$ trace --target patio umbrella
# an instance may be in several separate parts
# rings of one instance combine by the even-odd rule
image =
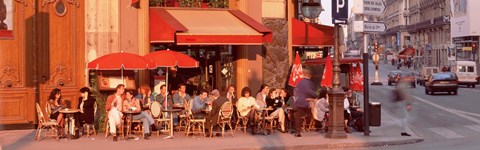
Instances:
[[[89,69],[100,70],[121,70],[121,74],[122,82],[126,82],[124,80],[123,74],[123,70],[134,70],[147,69],[151,69],[155,67],[155,63],[147,61],[144,57],[134,54],[130,53],[126,53],[122,51],[123,52],[117,53],[113,53],[105,55],[94,60],[87,64],[87,68]]]
[[[154,68],[161,67],[173,67],[177,66],[180,68],[195,68],[199,67],[199,62],[193,58],[185,54],[167,49],[168,50],[162,50],[153,52],[146,55],[143,57],[148,61],[150,61],[154,63]],[[166,72],[166,82],[168,85],[168,69]],[[168,86],[166,86],[166,90],[168,91]]]
[[[293,87],[297,87],[296,86],[301,79],[303,79],[303,71],[301,62],[300,57],[297,51],[296,54],[296,55],[293,63],[291,72],[290,77],[288,82],[288,86],[289,85]]]
[[[329,53],[327,56],[327,57],[323,73],[321,84],[321,86],[328,87],[326,88],[331,88],[333,84],[333,64]]]
[[[360,65],[360,63],[357,63],[355,69],[353,69],[353,65],[352,65],[350,70],[351,76],[350,85],[350,89],[353,91],[363,91],[363,78],[362,71]]]

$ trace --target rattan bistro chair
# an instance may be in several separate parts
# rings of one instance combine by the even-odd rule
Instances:
[[[165,117],[167,116],[165,114],[164,116],[161,110],[161,104],[159,102],[155,101],[150,105],[150,110],[155,121],[155,124],[159,125],[163,124],[165,127],[165,129],[157,129],[157,133],[158,137],[161,131],[165,131],[165,133],[167,129],[171,129],[173,127],[170,127],[170,119]]]
[[[36,104],[36,108],[38,120],[39,121],[37,131],[36,129],[35,141],[37,141],[41,139],[41,133],[43,129],[47,130],[46,134],[45,132],[45,137],[54,137],[58,140],[59,139],[58,132],[59,124],[55,121],[57,120],[52,120],[46,121],[46,120],[41,109],[39,104],[37,102]],[[51,130],[50,134],[48,134],[48,130]]]
[[[221,107],[219,112],[218,125],[221,127],[222,131],[221,130],[222,138],[224,137],[225,126],[229,126],[230,129],[230,133],[232,137],[233,135],[233,129],[231,124],[231,120],[233,112],[233,110],[232,103],[229,102],[225,102]],[[212,125],[210,131],[213,131],[213,127],[216,125]],[[214,134],[210,134],[211,137]]]
[[[196,133],[203,135],[205,138],[205,126],[206,120],[205,118],[201,119],[195,119],[191,109],[193,105],[193,100],[189,101],[185,108],[186,114],[186,132],[187,138],[192,130],[191,134],[198,134]]]
[[[237,107],[237,120],[235,125],[235,129],[238,130],[240,130],[239,124],[241,123],[244,133],[246,133],[248,121],[249,120],[248,115],[246,116],[242,116],[240,115],[240,111]],[[238,106],[238,102],[237,100],[237,105],[235,106]],[[254,110],[249,110],[252,111],[256,111]]]

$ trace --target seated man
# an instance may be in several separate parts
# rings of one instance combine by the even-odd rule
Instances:
[[[179,84],[178,87],[178,91],[174,94],[172,98],[174,107],[175,106],[178,106],[182,107],[185,100],[186,101],[188,102],[191,98],[189,94],[187,93],[186,92],[186,85],[184,84]],[[174,114],[174,126],[177,126],[179,122],[179,116],[178,114]],[[182,111],[182,114],[184,114],[184,111]]]
[[[208,102],[208,97],[207,99],[208,94],[207,91],[203,90],[201,90],[199,95],[194,97],[193,101],[193,105],[191,109],[191,111],[194,116],[194,118],[204,118],[205,113],[202,113],[202,109],[204,109],[206,108],[206,104],[212,102]]]
[[[212,109],[209,114],[205,116],[206,122],[205,129],[209,131],[208,133],[209,133],[213,132],[211,131],[212,127],[213,127],[218,124],[219,113],[222,105],[229,100],[226,97],[220,96],[220,92],[216,89],[211,92],[211,93],[213,101],[212,104]]]
[[[361,109],[356,103],[358,103],[355,99],[352,94],[353,92],[348,87],[344,87],[345,95],[344,103],[344,107],[345,111],[344,110],[345,126],[345,130],[348,134],[349,133],[351,132],[348,125],[350,121],[351,122],[355,122],[356,121],[363,122],[362,118],[363,114],[363,112]],[[356,127],[357,131],[363,132],[363,126],[359,127]]]
[[[110,131],[106,131],[113,135],[113,141],[117,141],[116,126],[121,124],[121,118],[123,118],[122,108],[123,104],[123,95],[125,90],[125,86],[123,84],[119,84],[116,88],[116,93],[107,97],[107,100],[105,105],[105,109],[107,112],[108,123],[110,127]]]

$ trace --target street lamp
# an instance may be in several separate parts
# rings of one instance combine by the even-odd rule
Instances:
[[[315,22],[315,21],[319,16],[324,9],[323,8],[320,0],[303,0],[302,3],[301,9],[300,9],[304,17],[308,18],[312,24],[313,23]]]

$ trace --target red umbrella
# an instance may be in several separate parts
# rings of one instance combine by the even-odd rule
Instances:
[[[129,70],[150,69],[155,68],[155,64],[146,60],[144,57],[135,54],[129,53],[121,52],[119,53],[113,53],[105,55],[96,59],[89,63],[88,62],[87,68],[89,69],[104,70],[122,70],[120,69]]]
[[[302,78],[303,80],[303,71],[301,62],[300,57],[298,53],[299,52],[297,52],[293,63],[291,72],[288,84],[289,85],[293,87],[295,87]]]
[[[168,50],[162,50],[150,53],[144,56],[145,60],[151,61],[155,63],[155,68],[158,67],[172,67],[177,66],[180,68],[195,68],[199,67],[199,62],[193,58],[185,54],[167,49]],[[168,69],[166,72],[166,82],[168,85]],[[168,91],[168,86],[166,86],[166,90]]]
[[[333,64],[329,53],[327,56],[327,57],[326,61],[322,78],[321,85],[322,86],[329,88],[331,88],[333,84]]]
[[[163,50],[150,53],[143,57],[147,60],[152,61],[155,63],[155,67],[172,67],[177,66],[180,68],[195,68],[199,67],[199,62],[193,58],[185,54],[167,49],[168,50]]]
[[[352,91],[363,91],[363,76],[362,71],[360,66],[360,62],[359,64],[358,62],[355,68],[355,71],[354,71],[350,73],[352,74],[351,81],[350,80],[351,84],[350,87]],[[352,71],[352,69],[350,70]]]
[[[114,53],[108,54],[98,58],[87,64],[87,68],[89,69],[102,70],[121,70],[122,81],[124,82],[123,77],[123,70],[136,70],[147,69],[151,69],[155,67],[154,63],[148,61],[144,58],[141,56],[135,54],[129,53],[119,52],[121,53]]]

